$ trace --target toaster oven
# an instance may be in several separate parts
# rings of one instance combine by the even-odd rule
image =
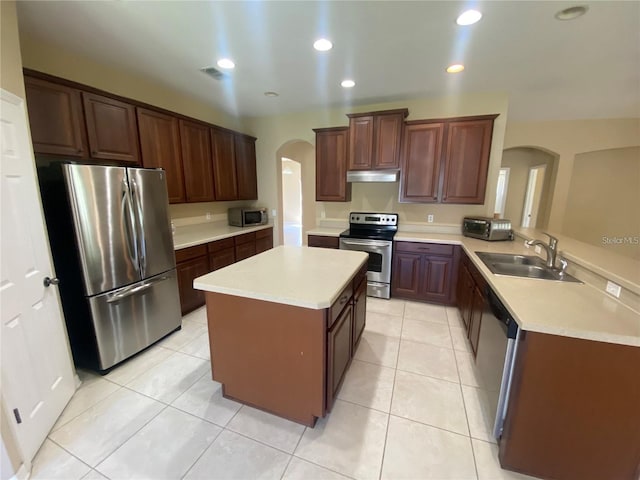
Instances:
[[[463,220],[463,226],[462,230],[464,236],[490,241],[498,241],[513,240],[513,231],[511,225],[511,221],[506,219],[495,219],[487,217],[465,217]]]

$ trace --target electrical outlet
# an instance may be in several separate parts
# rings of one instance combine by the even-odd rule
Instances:
[[[207,212],[206,215],[206,220],[209,221],[212,219],[212,215],[211,212]]]
[[[619,298],[621,291],[621,287],[618,285],[610,281],[607,281],[606,288],[606,292],[616,297],[617,298]]]
[[[429,223],[433,223],[434,221],[434,215],[430,214],[428,215],[427,216],[427,222]]]
[[[534,249],[535,253],[540,254],[541,254],[542,251],[541,246],[537,245],[536,245]]]
[[[275,218],[277,216],[277,212],[276,209],[272,209],[271,212],[271,216]]]

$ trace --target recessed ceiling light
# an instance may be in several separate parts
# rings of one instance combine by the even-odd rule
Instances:
[[[463,26],[471,25],[479,21],[482,17],[482,13],[478,11],[474,10],[468,10],[459,15],[456,21],[457,24]]]
[[[333,46],[332,42],[326,39],[322,38],[317,40],[316,40],[313,45],[314,49],[315,49],[319,51],[326,51],[330,50]]]
[[[232,69],[235,67],[235,63],[231,60],[226,58],[224,58],[217,61],[217,65],[221,68],[228,69]]]
[[[280,95],[276,92],[272,91],[267,91],[263,93],[267,97],[277,97]]]
[[[352,80],[346,79],[348,80],[344,80],[341,82],[341,86],[345,88],[351,88],[355,86],[355,82]]]
[[[555,18],[562,21],[575,19],[585,14],[588,10],[588,6],[575,6],[564,9],[560,11],[555,14]]]
[[[464,66],[461,64],[454,64],[447,67],[446,71],[449,73],[459,73],[463,71],[464,70]]]

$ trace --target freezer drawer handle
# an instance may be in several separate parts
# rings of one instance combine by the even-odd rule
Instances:
[[[150,288],[157,283],[167,280],[170,277],[166,276],[162,276],[146,282],[142,284],[135,287],[130,287],[122,291],[113,294],[108,298],[107,303],[111,303],[141,292],[146,290]]]

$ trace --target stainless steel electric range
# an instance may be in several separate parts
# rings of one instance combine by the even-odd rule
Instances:
[[[369,253],[367,280],[367,296],[390,299],[391,265],[393,238],[398,228],[398,214],[387,213],[351,212],[349,218],[350,228],[340,234],[340,249],[363,251]]]

